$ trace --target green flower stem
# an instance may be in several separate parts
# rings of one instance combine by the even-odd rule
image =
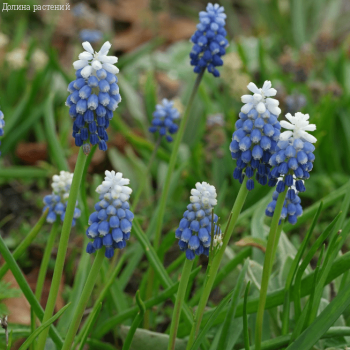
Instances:
[[[180,125],[174,144],[170,159],[168,168],[164,184],[160,201],[160,206],[158,214],[158,218],[154,240],[153,244],[156,251],[159,247],[162,227],[166,203],[170,185],[172,174],[175,167],[176,162],[180,145],[183,137],[190,113],[193,103],[201,81],[204,73],[204,69],[201,73],[199,73],[196,80],[188,103],[182,119]]]
[[[71,322],[68,332],[63,345],[62,350],[70,350],[75,336],[78,329],[85,309],[88,302],[97,279],[104,259],[105,249],[101,247],[97,252],[95,259],[90,271],[83,290],[73,316]]]
[[[60,219],[57,219],[53,224],[51,230],[45,249],[40,268],[36,286],[35,295],[38,301],[40,302],[43,288],[47,271],[50,258],[51,254],[57,234],[59,229],[60,223]],[[32,333],[35,329],[35,315],[33,310],[31,310],[31,317]]]
[[[56,262],[49,295],[43,319],[43,323],[52,317],[54,310],[62,276],[64,265],[69,239],[73,217],[75,207],[85,163],[87,158],[84,154],[82,147],[80,147],[76,164],[69,196],[59,244]],[[44,350],[47,336],[49,331],[46,329],[39,335],[38,339],[37,350]]]
[[[44,284],[45,279],[52,251],[59,229],[60,223],[60,219],[57,219],[53,224],[44,252],[37,281],[35,293],[36,298],[40,301]]]
[[[90,321],[93,317],[95,312],[99,308],[102,301],[103,301],[107,294],[111,286],[116,279],[118,274],[119,273],[126,258],[126,254],[122,255],[118,263],[115,267],[110,276],[107,282],[104,286],[102,290],[99,294],[98,299],[96,300],[94,305],[91,311],[79,333],[75,340],[74,344],[72,348],[75,349],[77,344],[80,342],[83,336],[85,331],[89,325]]]
[[[184,300],[188,284],[189,278],[192,268],[194,260],[190,260],[186,259],[183,268],[182,273],[180,278],[180,282],[173,311],[172,321],[171,321],[169,341],[168,346],[168,350],[175,350],[175,345],[176,339],[180,318],[182,307]]]
[[[198,74],[194,85],[185,111],[182,119],[180,125],[174,144],[169,163],[164,184],[162,190],[159,206],[159,210],[157,214],[158,218],[156,225],[155,234],[154,238],[153,245],[156,251],[158,250],[160,243],[161,234],[166,204],[167,199],[171,181],[172,174],[174,170],[178,154],[178,151],[183,137],[190,113],[193,103],[201,81],[204,73],[204,69],[202,72]],[[154,273],[153,269],[149,269],[148,274],[148,283],[145,295],[145,299],[147,300],[151,298],[154,285]],[[144,326],[146,329],[149,328],[149,311],[147,311],[144,318]]]
[[[275,209],[271,224],[264,261],[263,272],[260,291],[260,296],[259,301],[256,321],[255,340],[255,350],[261,350],[262,334],[263,319],[268,287],[269,278],[271,273],[273,263],[275,255],[274,254],[277,248],[278,241],[277,240],[281,232],[282,228],[279,228],[279,222],[282,210],[288,187],[286,187],[284,192],[279,195],[278,198]]]
[[[32,242],[36,237],[40,231],[46,220],[47,215],[48,213],[48,209],[46,209],[46,210],[42,215],[36,224],[33,228],[29,233],[13,252],[13,258],[16,260],[24,253]],[[10,268],[7,262],[0,268],[0,280],[1,280],[9,269]]]
[[[97,147],[97,145],[96,145],[92,147],[92,148],[86,159],[83,172],[82,177],[80,188],[80,192],[82,205],[83,209],[82,214],[83,215],[82,219],[85,225],[86,225],[88,221],[89,209],[87,201],[86,177],[87,175],[88,169],[91,163],[91,161],[96,151]]]
[[[132,212],[135,212],[134,211],[137,206],[138,202],[146,184],[148,179],[148,175],[150,172],[151,167],[153,163],[162,139],[160,136],[159,138],[149,160],[147,168],[144,174],[143,180],[140,185],[134,197],[133,203],[131,209]]]
[[[214,284],[219,267],[226,248],[228,244],[236,223],[245,201],[248,191],[246,187],[247,178],[245,178],[241,186],[234,204],[231,213],[231,217],[229,221],[225,231],[223,240],[223,244],[212,260],[211,265],[207,272],[206,281],[204,287],[196,312],[193,326],[192,327],[189,340],[187,346],[187,350],[191,349],[194,341],[199,332],[201,323],[203,316],[204,311],[208,301],[212,288]]]
[[[122,350],[129,350],[130,347],[132,342],[133,337],[138,327],[141,323],[146,309],[145,305],[141,299],[139,289],[136,294],[136,301],[138,305],[139,309],[139,311],[134,320],[130,328],[126,338],[124,342]]]
[[[273,266],[274,260],[274,258],[276,255],[277,250],[279,241],[283,228],[284,220],[281,220],[280,226],[279,224],[278,226],[276,236],[275,242],[273,250],[272,258],[273,256],[273,258],[271,262],[270,271],[270,275]]]

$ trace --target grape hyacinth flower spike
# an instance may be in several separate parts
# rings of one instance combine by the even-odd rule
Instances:
[[[48,195],[44,197],[43,201],[45,205],[43,209],[43,213],[47,208],[49,209],[48,214],[46,220],[49,223],[54,223],[59,216],[63,223],[65,215],[67,206],[67,201],[68,199],[73,177],[73,174],[65,171],[61,171],[59,175],[53,175],[52,187],[53,191],[51,195]],[[74,210],[72,225],[74,227],[76,219],[80,217],[81,213],[80,209],[76,207]],[[79,204],[76,202],[76,206]]]
[[[233,174],[234,179],[238,179],[241,184],[245,175],[248,178],[246,186],[249,191],[254,189],[254,180],[252,179],[255,173],[255,177],[259,184],[266,186],[270,167],[269,161],[271,157],[275,152],[276,144],[279,139],[281,126],[277,118],[281,112],[278,100],[271,98],[271,96],[275,96],[277,92],[272,86],[270,81],[265,81],[262,88],[259,89],[253,82],[249,83],[247,87],[254,95],[243,95],[241,99],[245,104],[242,108],[235,126],[236,130],[233,134],[230,149],[232,158],[236,160],[236,167]]]
[[[296,178],[293,174],[293,184],[288,191],[295,191],[291,196],[290,192],[285,198],[280,218],[282,220],[287,218],[288,222],[293,225],[297,222],[297,218],[302,215],[303,211],[301,204],[301,200],[298,195],[299,191],[295,187]],[[273,199],[268,205],[265,211],[266,216],[273,217],[279,194],[276,190],[273,192],[272,199]],[[278,181],[283,181],[283,177],[279,177]]]
[[[84,153],[88,154],[90,150],[90,144],[94,145],[98,144],[100,150],[107,151],[107,146],[108,136],[106,131],[113,116],[113,113],[121,100],[117,83],[118,81],[116,75],[119,71],[115,64],[119,59],[114,56],[107,56],[108,52],[111,47],[110,42],[105,42],[102,46],[99,52],[94,52],[90,43],[86,41],[82,45],[85,51],[79,55],[79,60],[74,62],[73,65],[76,70],[76,79],[67,86],[70,93],[65,104],[70,107],[69,113],[74,121],[72,134],[75,139],[75,144],[79,147],[83,146]]]
[[[218,218],[216,214],[212,215],[212,211],[217,202],[216,198],[217,196],[215,187],[205,182],[200,183],[196,183],[196,188],[191,190],[190,204],[188,205],[186,210],[175,233],[176,238],[180,240],[178,244],[181,250],[186,252],[186,257],[188,260],[192,260],[196,257],[194,256],[203,254],[209,257],[209,250],[211,243],[212,221],[214,222],[214,235],[218,235],[216,242],[220,245],[221,230],[217,224]]]
[[[225,23],[226,15],[224,12],[224,7],[217,4],[208,3],[206,10],[199,13],[199,18],[200,22],[197,26],[197,30],[192,36],[190,41],[194,44],[190,53],[191,65],[194,66],[194,72],[199,73],[206,68],[210,74],[211,73],[216,77],[220,77],[220,72],[215,68],[223,65],[223,61],[221,57],[225,55],[228,44],[226,37]]]
[[[132,226],[132,221],[134,217],[133,213],[129,210],[130,206],[128,201],[132,192],[131,188],[127,186],[131,180],[122,177],[122,173],[113,171],[105,171],[105,180],[97,187],[96,191],[99,195],[100,200],[95,206],[96,211],[91,214],[89,218],[89,227],[86,232],[87,236],[93,240],[93,242],[89,242],[86,250],[89,254],[93,253],[104,246],[106,247],[105,254],[107,258],[113,257],[115,248],[122,249],[126,246],[126,242],[130,237],[130,233]]]
[[[276,152],[270,159],[269,163],[273,168],[269,175],[269,186],[276,186],[276,190],[274,196],[277,200],[278,194],[283,192],[288,188],[286,200],[281,217],[283,219],[288,215],[288,220],[291,224],[295,224],[298,216],[302,214],[300,203],[300,199],[297,195],[298,192],[305,192],[304,180],[307,180],[310,176],[310,171],[312,170],[315,157],[313,153],[315,149],[313,144],[318,140],[307,132],[316,130],[316,124],[309,124],[309,115],[298,112],[293,116],[288,113],[285,118],[290,122],[284,121],[279,122],[282,127],[289,130],[282,133],[276,147]],[[268,207],[266,213],[269,217],[274,210],[272,201]]]
[[[168,101],[167,99],[163,99],[161,104],[157,104],[155,112],[153,114],[152,126],[148,128],[151,133],[159,132],[160,137],[165,136],[167,141],[170,142],[174,140],[170,134],[175,134],[178,130],[178,125],[174,121],[180,117],[180,113],[177,109],[173,107],[174,103],[173,101]]]
[[[5,125],[4,116],[3,112],[0,109],[0,137],[4,135],[4,131],[3,129]],[[0,140],[0,144],[1,146],[1,142]],[[0,154],[1,156],[1,152],[0,150]]]

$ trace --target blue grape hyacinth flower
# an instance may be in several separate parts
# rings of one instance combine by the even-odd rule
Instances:
[[[79,36],[81,40],[85,42],[86,41],[91,43],[95,43],[100,41],[101,40],[103,36],[101,31],[100,30],[88,29],[83,29],[79,32]]]
[[[286,117],[289,121],[281,121],[281,126],[289,130],[281,133],[279,141],[276,146],[276,151],[269,161],[271,167],[273,167],[269,174],[269,186],[273,187],[276,186],[276,192],[281,193],[285,191],[286,187],[288,188],[286,198],[294,205],[294,198],[298,201],[297,196],[297,192],[305,192],[304,180],[309,179],[315,157],[313,153],[315,149],[313,144],[318,140],[307,132],[316,130],[316,124],[309,124],[309,115],[298,112],[293,116],[287,113]],[[296,217],[292,217],[292,219],[288,219],[290,223],[296,222]]]
[[[270,97],[276,95],[277,91],[271,87],[271,81],[265,81],[264,86],[260,89],[252,82],[248,84],[248,89],[254,93],[254,95],[243,95],[241,99],[245,105],[241,108],[241,112],[235,126],[236,130],[233,134],[230,146],[231,157],[236,160],[236,167],[233,173],[233,177],[241,183],[246,175],[248,179],[245,187],[250,191],[254,189],[254,175],[259,184],[263,185],[267,184],[270,167],[269,161],[271,157],[275,152],[276,144],[279,139],[281,126],[277,118],[281,112],[279,106],[279,101]]]
[[[295,185],[296,178],[297,177],[293,176],[293,185],[289,188],[287,195],[285,199],[280,218],[282,220],[287,219],[289,223],[293,225],[297,222],[297,218],[301,216],[303,212],[301,201],[300,197],[298,195],[299,191],[297,191]],[[279,194],[277,191],[274,191],[272,198],[273,199],[267,206],[265,212],[266,216],[271,217],[273,216],[277,202]],[[283,181],[283,178],[279,178],[280,181]],[[294,191],[293,193],[289,192],[290,191]]]
[[[90,144],[94,145],[98,144],[100,150],[106,151],[108,138],[107,129],[112,118],[114,110],[118,107],[121,97],[119,93],[118,80],[116,75],[119,71],[115,64],[119,59],[114,56],[107,56],[109,50],[111,46],[110,42],[105,42],[102,46],[100,51],[94,53],[92,46],[89,42],[84,42],[82,45],[85,51],[79,55],[79,60],[74,62],[73,65],[76,70],[76,79],[67,86],[70,93],[65,104],[70,107],[69,113],[74,121],[72,134],[75,139],[75,144],[79,147],[83,146],[84,152],[89,154],[90,148]]]
[[[43,213],[48,207],[49,209],[48,214],[46,220],[49,223],[54,223],[58,217],[63,223],[67,206],[67,201],[68,199],[73,177],[73,174],[65,171],[61,171],[59,175],[53,175],[52,187],[53,191],[51,195],[48,195],[44,197],[43,201],[45,205],[43,209]],[[81,213],[80,209],[76,207],[74,210],[72,225],[73,227],[75,225],[76,219],[80,217]],[[76,202],[76,206],[79,204]]]
[[[178,130],[178,126],[175,122],[176,119],[179,119],[180,115],[179,111],[174,107],[174,102],[166,99],[162,99],[162,104],[157,104],[155,112],[153,114],[152,126],[148,128],[151,133],[158,132],[161,137],[165,136],[167,141],[169,142],[173,141],[172,134],[175,134]]]
[[[191,190],[190,204],[188,205],[186,210],[175,233],[176,238],[180,240],[178,243],[180,250],[186,252],[186,257],[188,260],[192,260],[196,257],[194,256],[203,254],[209,257],[209,250],[211,243],[211,239],[212,225],[214,225],[214,243],[219,246],[222,241],[222,234],[218,225],[216,225],[218,219],[217,215],[213,215],[212,211],[217,202],[216,198],[217,196],[215,187],[205,182],[200,183],[196,183],[196,188]]]
[[[97,187],[96,192],[99,193],[99,201],[95,206],[95,211],[89,216],[89,227],[86,232],[87,236],[94,240],[87,245],[86,251],[90,254],[105,246],[105,255],[108,259],[113,257],[115,249],[123,249],[126,245],[126,241],[129,240],[134,215],[130,210],[130,206],[128,201],[132,192],[131,188],[127,186],[131,180],[122,177],[122,173],[111,171],[105,171],[105,180]]]
[[[309,124],[309,115],[298,112],[293,116],[288,113],[285,117],[291,122],[281,121],[281,126],[290,130],[281,133],[279,142],[277,143],[274,155],[270,158],[269,163],[273,168],[269,175],[269,186],[273,187],[277,184],[276,191],[281,194],[285,189],[285,186],[289,187],[293,186],[293,175],[296,177],[295,186],[298,192],[305,192],[305,187],[303,181],[310,177],[309,173],[312,169],[315,158],[313,152],[315,148],[313,144],[318,140],[314,137],[306,132],[316,130],[316,124]]]
[[[0,109],[0,137],[4,135],[4,131],[3,129],[5,125],[4,116],[3,112]],[[0,140],[0,144],[1,146],[1,142]],[[0,154],[1,156],[1,152],[0,150]]]
[[[224,12],[224,7],[217,4],[214,5],[210,3],[207,6],[206,11],[201,11],[199,14],[200,23],[197,25],[197,29],[191,38],[191,42],[194,44],[190,53],[191,65],[194,66],[194,72],[199,73],[206,68],[211,73],[216,77],[220,77],[220,72],[215,68],[223,65],[223,61],[221,57],[225,55],[228,44],[226,37],[225,23],[226,15]]]

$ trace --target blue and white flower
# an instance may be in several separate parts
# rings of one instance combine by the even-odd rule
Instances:
[[[279,105],[279,101],[270,97],[277,95],[277,90],[273,88],[270,81],[265,81],[262,88],[258,88],[254,83],[250,82],[247,87],[254,95],[243,95],[241,98],[242,102],[246,104],[241,108],[242,112],[246,114],[250,112],[252,108],[256,109],[259,114],[263,114],[267,109],[271,113],[278,116],[281,112],[281,109],[277,106]]]
[[[5,125],[4,116],[3,112],[0,109],[0,137],[4,135],[4,131],[3,129]],[[0,144],[1,146],[1,142],[0,140]],[[0,154],[1,156],[1,152],[0,150]]]
[[[316,130],[316,124],[309,124],[309,116],[298,112],[294,117],[289,114],[285,117],[291,122],[281,121],[281,125],[289,130],[281,133],[279,142],[277,144],[274,155],[270,158],[269,163],[271,167],[274,167],[269,174],[269,186],[273,187],[277,184],[276,189],[278,193],[284,192],[285,186],[292,187],[294,183],[293,179],[293,175],[296,177],[295,186],[298,192],[305,192],[305,187],[303,181],[310,177],[309,173],[312,169],[315,158],[313,152],[315,148],[313,144],[318,140],[307,132]]]
[[[92,47],[88,41],[82,44],[86,51],[79,55],[79,60],[74,62],[73,65],[76,70],[76,79],[67,86],[70,93],[65,104],[70,107],[69,112],[74,121],[73,128],[73,136],[78,147],[83,146],[85,153],[89,153],[90,147],[90,143],[94,145],[98,144],[100,150],[106,151],[107,147],[108,135],[106,131],[113,116],[113,112],[117,108],[121,98],[117,84],[118,80],[116,75],[120,70],[113,64],[117,62],[117,57],[107,55],[111,45],[109,42],[104,43],[100,51],[94,53]]]
[[[281,218],[288,217],[288,221],[293,224],[296,222],[296,218],[301,214],[301,206],[296,208],[299,209],[293,214],[294,209],[293,205],[300,204],[300,198],[296,195],[300,192],[305,192],[304,180],[309,179],[315,157],[313,153],[315,149],[313,144],[318,140],[307,132],[316,130],[316,124],[309,124],[309,115],[298,112],[294,117],[288,113],[286,117],[289,121],[281,121],[281,125],[290,130],[281,133],[280,140],[276,146],[275,153],[269,160],[270,166],[273,167],[269,174],[269,186],[273,187],[276,186],[276,192],[281,193],[285,191],[287,186],[286,203],[287,207],[283,209]],[[287,210],[290,204],[292,211]]]
[[[195,189],[191,190],[190,204],[188,205],[186,210],[175,233],[176,238],[179,239],[179,244],[180,250],[186,252],[186,257],[188,260],[192,260],[196,257],[194,256],[203,254],[209,257],[209,251],[211,243],[212,224],[213,225],[215,246],[220,248],[220,238],[222,242],[221,230],[217,224],[218,219],[217,215],[212,213],[214,207],[217,203],[217,196],[215,187],[205,182],[200,183],[198,182]]]
[[[223,65],[223,61],[221,57],[225,55],[228,44],[226,37],[225,23],[226,15],[224,12],[224,7],[217,4],[208,3],[206,10],[199,13],[199,18],[200,22],[197,26],[197,30],[191,38],[191,42],[194,44],[190,55],[191,61],[191,65],[194,66],[194,72],[199,73],[205,68],[216,77],[220,76],[220,72],[215,68]]]
[[[284,116],[290,121],[288,122],[284,120],[280,122],[282,128],[290,130],[288,131],[284,131],[281,135],[281,140],[289,140],[292,136],[294,140],[299,138],[307,142],[314,143],[318,140],[314,136],[310,135],[307,131],[316,131],[316,124],[309,124],[309,115],[298,112],[293,116],[289,113]]]
[[[153,114],[152,126],[148,128],[151,133],[154,133],[158,131],[160,136],[165,136],[167,141],[170,142],[174,139],[170,136],[178,131],[178,126],[175,122],[180,116],[179,112],[174,106],[174,102],[166,99],[162,99],[162,104],[156,104],[156,110]]]
[[[96,192],[99,193],[99,201],[95,206],[95,211],[89,216],[89,227],[86,232],[87,236],[94,241],[88,243],[86,251],[90,254],[105,246],[105,256],[109,258],[113,257],[115,249],[123,249],[126,245],[126,241],[129,240],[134,215],[130,210],[130,206],[128,201],[132,192],[131,188],[127,186],[131,180],[123,178],[122,173],[111,171],[105,171],[105,180],[97,187]]]
[[[242,102],[246,103],[242,108],[235,126],[236,130],[233,134],[230,149],[232,158],[236,160],[236,167],[233,174],[234,179],[239,180],[241,184],[245,176],[248,178],[246,186],[249,191],[254,189],[254,182],[253,178],[254,174],[257,181],[262,185],[267,185],[269,170],[271,166],[269,160],[275,152],[276,144],[280,137],[280,132],[281,126],[277,118],[281,110],[277,107],[279,103],[277,100],[265,97],[275,95],[276,90],[272,88],[270,81],[265,81],[262,89],[258,89],[255,84],[251,83],[247,86],[255,95],[246,95],[242,96]]]
[[[63,223],[64,219],[70,190],[72,184],[73,174],[65,171],[61,171],[59,175],[54,175],[53,180],[51,185],[53,190],[52,194],[44,197],[43,201],[45,205],[42,211],[44,211],[49,207],[49,211],[46,220],[49,223],[54,223],[59,217]],[[81,213],[80,209],[76,207],[74,210],[74,214],[72,224],[74,227],[76,219],[80,217]],[[76,206],[79,204],[76,202]]]
[[[297,218],[302,215],[303,211],[301,204],[301,200],[298,195],[299,191],[298,192],[295,186],[296,178],[297,177],[293,176],[293,184],[288,191],[283,206],[280,218],[280,220],[287,219],[289,223],[293,225],[297,222]],[[270,217],[272,217],[274,213],[277,202],[279,194],[277,191],[274,191],[272,196],[273,200],[269,203],[265,211],[265,214]],[[283,181],[283,178],[279,178],[279,180]]]

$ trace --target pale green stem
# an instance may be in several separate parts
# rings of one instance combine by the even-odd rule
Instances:
[[[44,253],[40,267],[39,273],[36,285],[35,296],[40,303],[43,288],[48,267],[49,262],[50,260],[51,254],[58,231],[60,223],[60,219],[58,219],[53,223],[49,237],[45,247]],[[35,318],[36,320],[35,314],[33,310],[31,310],[31,314],[32,332],[34,332],[35,328]]]
[[[168,167],[164,184],[162,190],[161,198],[160,199],[159,210],[157,214],[158,218],[156,225],[155,234],[153,244],[156,251],[158,250],[160,243],[161,234],[166,204],[172,176],[175,166],[178,154],[178,152],[185,130],[193,103],[201,81],[204,73],[204,69],[202,72],[198,74],[189,99],[186,109],[182,118],[178,132],[176,137],[174,143]],[[154,272],[152,268],[148,270],[149,275],[145,298],[147,300],[151,298],[154,284]],[[144,324],[145,328],[149,328],[149,311],[146,311],[144,318]]]
[[[155,235],[154,240],[154,248],[157,250],[159,246],[160,242],[161,231],[164,217],[165,208],[171,180],[172,174],[175,167],[179,149],[185,130],[189,117],[192,106],[201,81],[204,73],[204,69],[201,73],[199,73],[196,80],[188,103],[185,112],[181,121],[179,129],[177,135],[175,139],[173,148],[167,171],[167,172],[161,196]]]
[[[82,147],[80,147],[73,178],[68,200],[66,211],[59,243],[58,251],[51,286],[49,295],[42,323],[46,322],[52,317],[54,310],[62,277],[65,260],[70,234],[74,212],[75,207],[85,163],[87,158],[83,151]],[[46,329],[39,335],[38,339],[37,350],[44,350],[48,333],[48,329]]]
[[[193,260],[186,259],[183,268],[182,273],[180,277],[180,282],[178,290],[176,297],[173,313],[170,329],[170,333],[168,346],[168,350],[175,350],[175,345],[176,339],[180,318],[182,307],[184,300],[188,284],[189,278],[192,268],[193,264]]]
[[[239,215],[241,211],[245,201],[248,191],[246,187],[247,178],[245,178],[241,186],[234,204],[231,213],[231,218],[226,228],[223,240],[223,244],[212,260],[210,268],[207,272],[206,281],[195,315],[194,323],[192,327],[189,340],[186,349],[190,350],[195,339],[198,334],[203,316],[204,311],[208,301],[221,261],[232,234]]]
[[[283,208],[284,202],[288,187],[286,187],[284,192],[279,195],[277,201],[274,213],[271,224],[265,255],[263,270],[260,293],[256,322],[255,339],[255,350],[261,350],[262,335],[263,319],[268,287],[269,278],[270,276],[274,259],[274,255],[276,251],[278,243],[277,239],[278,238],[278,232],[281,232],[282,228],[279,229],[279,224],[281,213]]]
[[[120,259],[118,263],[110,274],[109,276],[110,276],[102,291],[100,292],[98,297],[91,311],[79,333],[75,340],[73,347],[73,350],[76,346],[81,340],[85,331],[89,325],[90,321],[92,318],[95,312],[99,307],[100,303],[103,301],[106,296],[109,289],[115,281],[119,272],[120,272],[122,266],[125,260],[125,253]],[[117,253],[116,251],[115,255],[116,257]]]
[[[63,345],[62,350],[70,350],[81,321],[85,309],[88,302],[97,279],[103,262],[105,251],[104,247],[97,251],[96,257],[92,266],[80,297],[79,302],[76,308],[66,337]]]

